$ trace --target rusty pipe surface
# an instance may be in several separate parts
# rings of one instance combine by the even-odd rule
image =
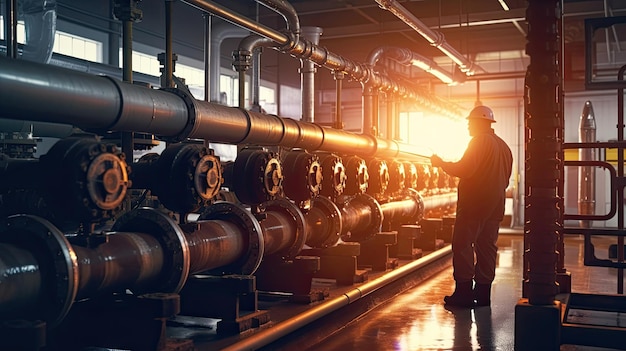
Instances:
[[[93,249],[72,245],[77,255],[79,274],[79,281],[78,298],[92,297],[97,294],[107,292],[142,289],[154,282],[159,276],[164,266],[164,252],[158,240],[149,234],[141,233],[120,233],[114,232],[107,235],[108,241]]]
[[[362,156],[387,157],[428,157],[421,148],[371,136],[361,135],[286,118],[224,106],[215,103],[200,101],[168,91],[151,89],[71,70],[19,60],[13,60],[0,57],[0,109],[7,118],[33,120],[74,125],[85,130],[135,131],[176,138],[198,138],[224,143],[270,145],[336,152],[342,152],[349,149]],[[38,103],[32,104],[33,97],[37,97]]]

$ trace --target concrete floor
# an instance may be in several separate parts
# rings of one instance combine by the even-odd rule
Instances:
[[[492,290],[492,303],[490,307],[482,307],[471,309],[447,309],[443,304],[443,296],[450,294],[454,287],[451,267],[445,269],[427,281],[402,293],[392,300],[369,312],[309,350],[514,350],[515,307],[522,294],[522,263],[523,241],[522,235],[501,235],[498,243],[499,249],[496,277]],[[576,236],[567,236],[565,266],[572,276],[572,292],[584,292],[604,294],[616,294],[616,269],[584,266],[582,253],[583,238]],[[609,239],[597,238],[596,256],[606,256]],[[603,348],[563,345],[560,350],[608,350]]]

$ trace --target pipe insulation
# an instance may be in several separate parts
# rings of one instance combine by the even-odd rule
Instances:
[[[209,102],[195,100],[189,95],[178,90],[157,90],[125,83],[111,78],[95,76],[58,67],[0,57],[0,118],[70,124],[85,130],[106,131],[128,131],[143,132],[177,140],[188,138],[197,138],[220,143],[270,145],[336,152],[340,153],[350,150],[365,157],[402,157],[410,159],[429,157],[422,148],[376,137],[356,134],[311,123],[224,106]]]

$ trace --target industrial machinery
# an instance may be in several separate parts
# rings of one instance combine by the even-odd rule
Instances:
[[[61,138],[40,158],[17,147],[3,147],[0,164],[0,344],[11,349],[77,349],[93,346],[140,350],[193,347],[193,340],[173,341],[164,334],[177,315],[217,319],[217,336],[234,335],[273,322],[269,313],[259,307],[259,299],[280,297],[294,304],[308,304],[329,298],[328,288],[316,286],[317,279],[332,280],[337,285],[349,286],[367,281],[370,271],[386,272],[444,245],[442,218],[453,213],[456,197],[455,182],[431,167],[426,156],[415,153],[412,147],[369,133],[360,134],[319,124],[196,100],[182,84],[166,84],[177,80],[165,69],[165,85],[159,89],[10,57],[0,57],[0,116],[8,121],[23,121],[38,130],[43,125],[67,126],[71,132]],[[328,52],[325,63],[358,79],[363,70],[382,85],[432,106],[433,102],[372,68]],[[146,153],[135,162],[126,151],[133,143],[123,137],[117,142],[105,137],[110,132],[147,133],[168,144],[162,153]],[[320,48],[308,40],[287,35],[293,45],[278,44],[293,55],[308,53],[316,61]],[[207,142],[239,145],[236,161],[223,162]],[[188,1],[214,13],[209,2]],[[5,122],[3,134],[17,133]],[[34,96],[39,103],[28,103]]]

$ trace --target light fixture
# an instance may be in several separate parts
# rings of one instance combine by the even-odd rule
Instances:
[[[509,11],[510,9],[508,5],[506,4],[505,0],[498,0],[500,4],[505,11]]]

